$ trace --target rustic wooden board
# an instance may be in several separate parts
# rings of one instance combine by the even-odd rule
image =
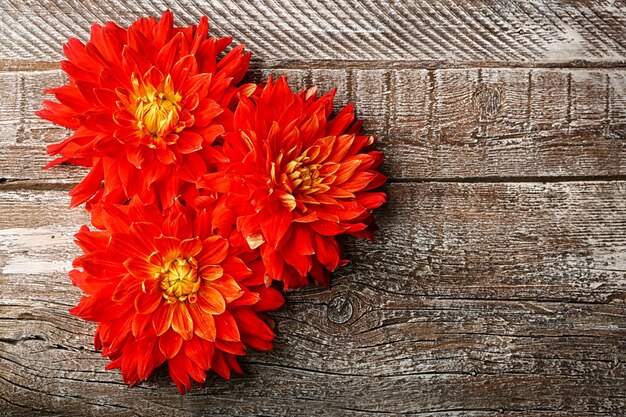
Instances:
[[[423,61],[433,65],[473,64],[477,62],[495,64],[530,64],[577,63],[624,64],[626,60],[626,5],[623,1],[575,0],[509,2],[501,0],[462,1],[446,0],[423,0],[401,1],[375,0],[358,1],[352,0],[257,0],[211,1],[179,0],[99,0],[87,2],[76,0],[29,0],[3,3],[3,11],[0,15],[0,62],[6,67],[37,66],[36,62],[56,61],[60,58],[61,45],[71,36],[86,38],[91,22],[110,20],[126,25],[141,16],[158,14],[168,8],[175,12],[179,23],[194,23],[202,15],[209,16],[215,34],[232,36],[249,47],[258,59],[274,65],[290,63],[301,67],[305,61],[333,60],[348,61]]]
[[[125,388],[118,373],[102,371],[105,361],[91,349],[93,327],[66,313],[80,295],[64,275],[77,251],[70,238],[86,217],[82,211],[66,209],[68,198],[61,191],[4,191],[0,195],[0,402],[6,414],[20,416],[61,414],[84,415],[364,415],[368,413],[449,416],[544,415],[564,416],[623,415],[626,411],[626,209],[626,181],[601,182],[464,184],[457,183],[389,184],[390,203],[377,215],[381,226],[376,243],[346,239],[347,256],[355,262],[334,276],[331,289],[311,288],[290,292],[286,307],[274,315],[279,333],[274,352],[252,354],[243,362],[246,375],[227,382],[211,376],[206,387],[180,398],[163,370],[137,389]]]
[[[380,148],[387,154],[383,170],[393,179],[408,180],[470,178],[516,178],[626,176],[626,69],[532,69],[484,68],[431,70],[407,69],[317,69],[313,70],[275,69],[254,71],[250,78],[260,80],[270,76],[287,75],[295,89],[318,83],[323,92],[337,86],[337,107],[355,101],[358,116],[365,121],[365,131],[380,138]],[[9,99],[0,101],[0,177],[10,181],[41,181],[75,183],[83,176],[83,172],[73,167],[61,167],[51,171],[40,170],[50,160],[45,154],[45,144],[60,141],[67,135],[67,131],[33,115],[41,106],[42,90],[63,83],[63,74],[57,70],[21,72],[0,72],[0,86]]]
[[[626,1],[560,0],[551,1],[460,0],[258,0],[206,1],[178,0],[9,0],[0,2],[0,330],[0,416],[66,415],[113,416],[303,415],[554,416],[626,416]],[[250,80],[286,74],[294,88],[316,84],[324,91],[337,86],[337,108],[353,101],[368,133],[381,137],[379,147],[387,153],[383,169],[390,177],[389,204],[377,214],[380,226],[376,243],[344,239],[347,256],[355,262],[335,274],[330,289],[311,287],[288,293],[286,306],[274,314],[278,335],[274,352],[252,353],[242,363],[247,375],[227,382],[211,375],[206,387],[181,398],[163,369],[138,388],[128,389],[117,372],[103,371],[106,362],[92,349],[93,325],[74,318],[67,311],[80,297],[65,275],[78,251],[71,237],[88,218],[81,209],[69,210],[66,191],[84,175],[84,170],[66,166],[43,172],[45,145],[63,139],[67,132],[33,116],[42,99],[42,90],[65,81],[58,67],[62,44],[73,35],[85,40],[92,22],[113,19],[124,26],[139,16],[158,15],[167,8],[175,12],[178,23],[191,23],[208,14],[214,35],[230,35],[254,52]]]

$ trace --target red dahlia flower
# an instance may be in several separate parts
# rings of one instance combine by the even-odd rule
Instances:
[[[75,270],[70,273],[71,280],[86,294],[70,312],[84,319],[98,323],[95,339],[96,348],[111,360],[106,369],[120,368],[126,383],[134,385],[147,378],[153,370],[167,360],[171,377],[182,393],[191,388],[190,378],[199,383],[204,383],[206,370],[212,369],[224,378],[229,378],[232,369],[241,373],[235,356],[244,355],[246,345],[262,351],[271,349],[274,333],[260,312],[275,309],[282,305],[283,299],[279,292],[264,285],[264,269],[255,252],[233,248],[226,238],[213,233],[211,213],[206,210],[196,212],[176,202],[164,215],[152,205],[145,205],[135,198],[127,205],[106,205],[93,210],[104,231],[90,231],[85,225],[75,237],[84,254],[74,261]]]
[[[186,183],[194,182],[207,168],[202,155],[211,152],[209,145],[231,125],[232,113],[229,106],[237,91],[236,87],[247,71],[250,54],[243,51],[243,46],[236,47],[218,61],[217,56],[232,42],[230,38],[207,38],[208,20],[203,16],[198,25],[181,28],[173,27],[173,14],[167,10],[158,22],[151,18],[138,19],[127,30],[110,21],[103,26],[93,25],[89,42],[84,44],[77,39],[71,39],[63,49],[68,60],[61,62],[61,67],[69,76],[69,84],[46,91],[55,95],[58,102],[44,101],[44,109],[38,112],[39,116],[73,130],[72,136],[62,142],[48,146],[48,154],[61,156],[49,164],[68,163],[91,167],[90,173],[71,191],[72,207],[88,200],[121,204],[137,194],[147,203],[155,201],[167,206]]]
[[[375,138],[359,135],[360,122],[354,122],[353,105],[346,106],[334,118],[330,118],[333,107],[334,91],[318,98],[315,87],[297,94],[292,93],[284,77],[274,83],[270,80],[249,97],[242,97],[235,112],[233,132],[228,133],[224,139],[222,163],[218,167],[219,171],[202,177],[198,185],[213,192],[227,192],[227,205],[238,214],[237,226],[251,248],[259,247],[269,278],[283,281],[286,288],[306,285],[308,273],[321,284],[328,284],[329,271],[334,271],[343,261],[335,236],[342,234],[371,237],[369,227],[373,222],[371,210],[383,204],[386,198],[384,193],[371,191],[384,183],[387,178],[376,170],[382,160],[383,153],[369,149]]]

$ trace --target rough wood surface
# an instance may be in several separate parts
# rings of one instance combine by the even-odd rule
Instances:
[[[591,63],[624,63],[626,59],[626,38],[622,29],[626,24],[626,3],[618,1],[535,0],[531,1],[385,0],[254,0],[207,1],[183,0],[99,0],[86,2],[77,0],[42,0],[14,1],[3,0],[3,11],[0,15],[0,60],[9,61],[3,65],[33,65],[33,61],[49,62],[60,59],[61,46],[69,36],[86,37],[92,21],[112,20],[127,25],[139,16],[159,14],[167,7],[176,13],[179,23],[193,23],[202,15],[208,15],[216,34],[231,36],[247,45],[261,61],[275,63],[293,62],[297,67],[310,60],[342,60],[428,61],[435,64],[473,63],[477,62],[533,64],[538,63],[570,63],[581,60]]]
[[[289,293],[286,308],[274,314],[279,328],[276,350],[265,354],[254,353],[243,362],[247,375],[227,382],[211,377],[206,388],[181,399],[163,372],[137,389],[126,389],[117,373],[102,371],[105,362],[91,346],[93,326],[72,318],[66,311],[80,295],[64,275],[76,250],[70,237],[85,218],[80,210],[69,210],[64,192],[7,191],[1,194],[0,217],[0,280],[3,289],[0,324],[0,398],[12,415],[59,413],[76,410],[87,415],[126,415],[133,411],[155,415],[202,414],[363,415],[366,411],[384,414],[465,415],[623,415],[626,411],[624,384],[626,380],[626,294],[624,290],[626,266],[626,182],[579,182],[555,184],[528,183],[474,184],[397,184],[389,186],[390,204],[378,216],[382,228],[377,243],[347,240],[348,256],[356,262],[336,275],[331,289],[313,288]]]
[[[626,131],[626,70],[616,69],[583,70],[579,69],[503,69],[486,68],[433,70],[403,69],[367,69],[255,70],[250,79],[286,75],[296,90],[316,83],[324,92],[336,86],[338,107],[355,101],[358,116],[365,121],[365,131],[380,138],[380,148],[386,152],[385,170],[393,179],[410,180],[468,178],[509,178],[626,176],[626,147],[623,138]],[[58,182],[77,182],[84,172],[72,167],[60,167],[49,172],[40,169],[49,159],[45,154],[45,144],[60,141],[68,134],[65,130],[35,117],[34,112],[41,107],[41,89],[61,84],[65,78],[59,70],[22,72],[0,72],[0,86],[9,98],[0,102],[0,175],[8,181],[44,180]]]
[[[0,331],[0,416],[180,416],[240,415],[329,416],[412,415],[435,416],[626,416],[626,12],[626,1],[574,0],[408,0],[257,0],[209,1],[173,0],[0,0]],[[112,19],[123,25],[142,15],[159,15],[166,7],[175,11],[179,23],[191,23],[208,14],[214,34],[232,36],[255,53],[250,80],[286,74],[295,88],[318,83],[323,91],[337,86],[337,107],[353,101],[368,133],[377,135],[387,158],[382,169],[390,176],[389,203],[377,215],[380,226],[376,243],[345,239],[346,255],[355,262],[334,275],[330,289],[311,287],[288,293],[286,307],[275,313],[278,335],[274,352],[252,354],[243,361],[246,375],[227,382],[211,375],[206,387],[181,398],[163,369],[138,388],[128,389],[117,372],[103,371],[105,361],[92,349],[93,326],[68,314],[80,295],[65,275],[78,252],[71,237],[88,218],[81,209],[69,210],[67,192],[85,173],[69,166],[43,172],[45,145],[62,139],[67,132],[33,116],[43,98],[41,91],[65,80],[57,65],[63,44],[71,35],[86,38],[91,22]]]

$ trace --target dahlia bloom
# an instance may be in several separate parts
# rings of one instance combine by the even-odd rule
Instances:
[[[237,46],[219,60],[217,56],[230,44],[231,38],[207,38],[208,22],[206,17],[201,18],[198,26],[173,27],[173,14],[167,10],[158,22],[152,18],[141,18],[125,29],[112,22],[92,26],[90,39],[86,44],[73,37],[63,48],[67,60],[60,62],[69,79],[68,84],[48,90],[58,102],[44,100],[44,107],[37,115],[74,131],[65,141],[48,146],[49,155],[61,155],[47,166],[67,163],[90,167],[91,171],[70,193],[72,207],[89,200],[88,208],[95,202],[123,203],[138,194],[144,202],[156,202],[165,207],[187,188],[195,189],[194,181],[207,170],[206,161],[213,141],[231,127],[233,102],[238,90],[237,86],[247,71],[250,54],[244,53],[243,46]]]
[[[259,248],[269,278],[283,281],[285,288],[298,287],[306,284],[308,274],[324,285],[328,285],[329,273],[345,262],[335,236],[345,234],[372,238],[373,220],[371,211],[384,203],[386,199],[385,193],[371,191],[384,183],[386,177],[376,170],[382,160],[383,153],[370,149],[375,138],[359,135],[361,123],[354,120],[353,105],[346,106],[332,119],[334,91],[318,98],[315,87],[297,94],[291,91],[284,77],[274,83],[271,79],[248,97],[242,96],[234,115],[233,130],[225,135],[217,172],[204,175],[197,184],[207,193],[223,193],[227,196],[226,205],[237,214],[237,227],[251,248]]]
[[[244,354],[247,346],[260,350],[272,349],[274,332],[262,312],[278,308],[284,303],[280,292],[264,285],[264,269],[256,252],[229,244],[230,235],[225,228],[216,234],[212,213],[205,209],[197,211],[177,201],[164,214],[153,205],[145,205],[136,197],[126,205],[94,206],[94,216],[102,230],[89,230],[85,225],[75,237],[84,254],[75,260],[70,278],[85,294],[71,313],[86,320],[98,322],[94,346],[111,359],[106,369],[119,368],[127,384],[134,385],[147,378],[155,368],[167,361],[170,375],[182,394],[191,388],[191,379],[202,385],[209,368],[225,378],[230,378],[231,370],[241,373],[236,357]]]

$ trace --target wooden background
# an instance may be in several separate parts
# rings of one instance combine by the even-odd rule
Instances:
[[[174,0],[0,0],[0,414],[15,416],[52,415],[124,416],[129,415],[258,415],[605,416],[626,416],[626,5],[623,1],[303,0],[208,1]],[[227,382],[211,375],[206,387],[181,398],[163,370],[138,388],[128,389],[117,372],[104,372],[105,362],[92,347],[93,326],[67,314],[80,296],[65,274],[78,251],[71,238],[86,218],[81,209],[69,210],[67,192],[85,172],[70,166],[43,172],[45,144],[61,140],[67,132],[35,117],[44,90],[65,80],[57,65],[64,41],[73,35],[85,40],[91,22],[111,19],[125,25],[140,16],[157,14],[170,7],[182,25],[208,14],[214,34],[234,36],[254,53],[252,78],[286,73],[295,87],[318,83],[323,90],[338,86],[339,106],[353,100],[368,132],[380,136],[380,147],[386,152],[389,204],[376,215],[381,226],[376,243],[345,239],[346,255],[355,262],[334,275],[331,289],[312,287],[288,293],[287,306],[275,314],[278,335],[274,352],[252,354],[242,363],[247,375]]]

